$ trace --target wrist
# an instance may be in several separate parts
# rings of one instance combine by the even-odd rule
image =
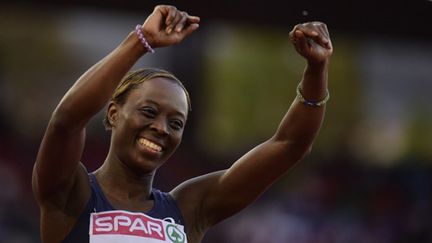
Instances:
[[[302,94],[306,100],[315,101],[319,101],[325,99],[328,93],[328,62],[327,62],[316,63],[318,62],[310,63],[309,62],[305,68],[301,85],[300,89]]]
[[[131,31],[118,47],[119,48],[130,53],[129,55],[131,55],[131,54],[138,57],[138,58],[147,53],[147,51],[137,37],[135,32],[133,31]]]
[[[328,59],[324,59],[326,60],[316,61],[307,60],[307,70],[309,70],[313,72],[326,72],[329,64],[329,60]]]
[[[155,51],[149,43],[145,37],[143,33],[142,27],[143,26],[138,24],[137,26],[136,24],[135,31],[136,37],[137,37],[141,44],[144,48],[146,52],[154,53]]]
[[[329,92],[327,88],[325,90],[325,94],[323,98],[317,99],[311,99],[307,98],[304,96],[304,92],[302,88],[302,83],[299,83],[296,90],[297,98],[300,102],[310,107],[320,107],[325,105],[330,98],[330,96]]]

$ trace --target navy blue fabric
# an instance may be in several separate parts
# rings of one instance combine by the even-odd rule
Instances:
[[[88,173],[91,187],[91,196],[86,206],[74,227],[68,236],[61,242],[66,243],[89,243],[89,234],[90,214],[93,212],[99,212],[115,210],[106,198],[99,185],[94,174]],[[154,205],[152,209],[145,213],[147,215],[151,217],[160,219],[171,218],[178,224],[185,225],[182,215],[173,198],[169,194],[153,188],[151,192],[151,197],[154,201]]]

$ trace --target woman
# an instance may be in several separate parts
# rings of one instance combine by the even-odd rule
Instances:
[[[268,187],[308,153],[323,120],[325,104],[328,98],[327,83],[327,67],[333,50],[325,24],[317,22],[301,24],[294,27],[289,36],[297,51],[308,62],[297,91],[298,95],[273,136],[246,154],[227,169],[187,180],[168,193],[163,193],[151,186],[156,169],[167,160],[180,144],[190,105],[188,94],[177,78],[165,71],[154,69],[143,69],[125,75],[140,57],[156,48],[172,45],[181,41],[198,28],[200,19],[178,10],[172,6],[158,5],[142,26],[131,32],[119,46],[80,77],[63,98],[53,113],[40,146],[33,172],[33,190],[41,210],[41,236],[44,243],[62,242],[200,242],[208,228],[241,210],[251,203]],[[84,145],[86,123],[102,109],[108,101],[105,123],[111,131],[111,145],[103,165],[93,173],[88,173],[80,161]]]

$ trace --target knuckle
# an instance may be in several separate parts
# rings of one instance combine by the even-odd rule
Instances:
[[[302,25],[301,24],[297,24],[297,26],[296,24],[290,33],[294,34],[295,31],[300,30],[302,29]]]

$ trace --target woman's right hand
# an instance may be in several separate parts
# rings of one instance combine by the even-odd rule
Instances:
[[[176,7],[167,5],[157,5],[152,14],[148,16],[142,27],[142,31],[146,39],[150,46],[154,48],[173,45],[180,42],[187,36],[197,29],[199,25],[200,18],[196,16],[191,16],[186,12],[178,10]]]

